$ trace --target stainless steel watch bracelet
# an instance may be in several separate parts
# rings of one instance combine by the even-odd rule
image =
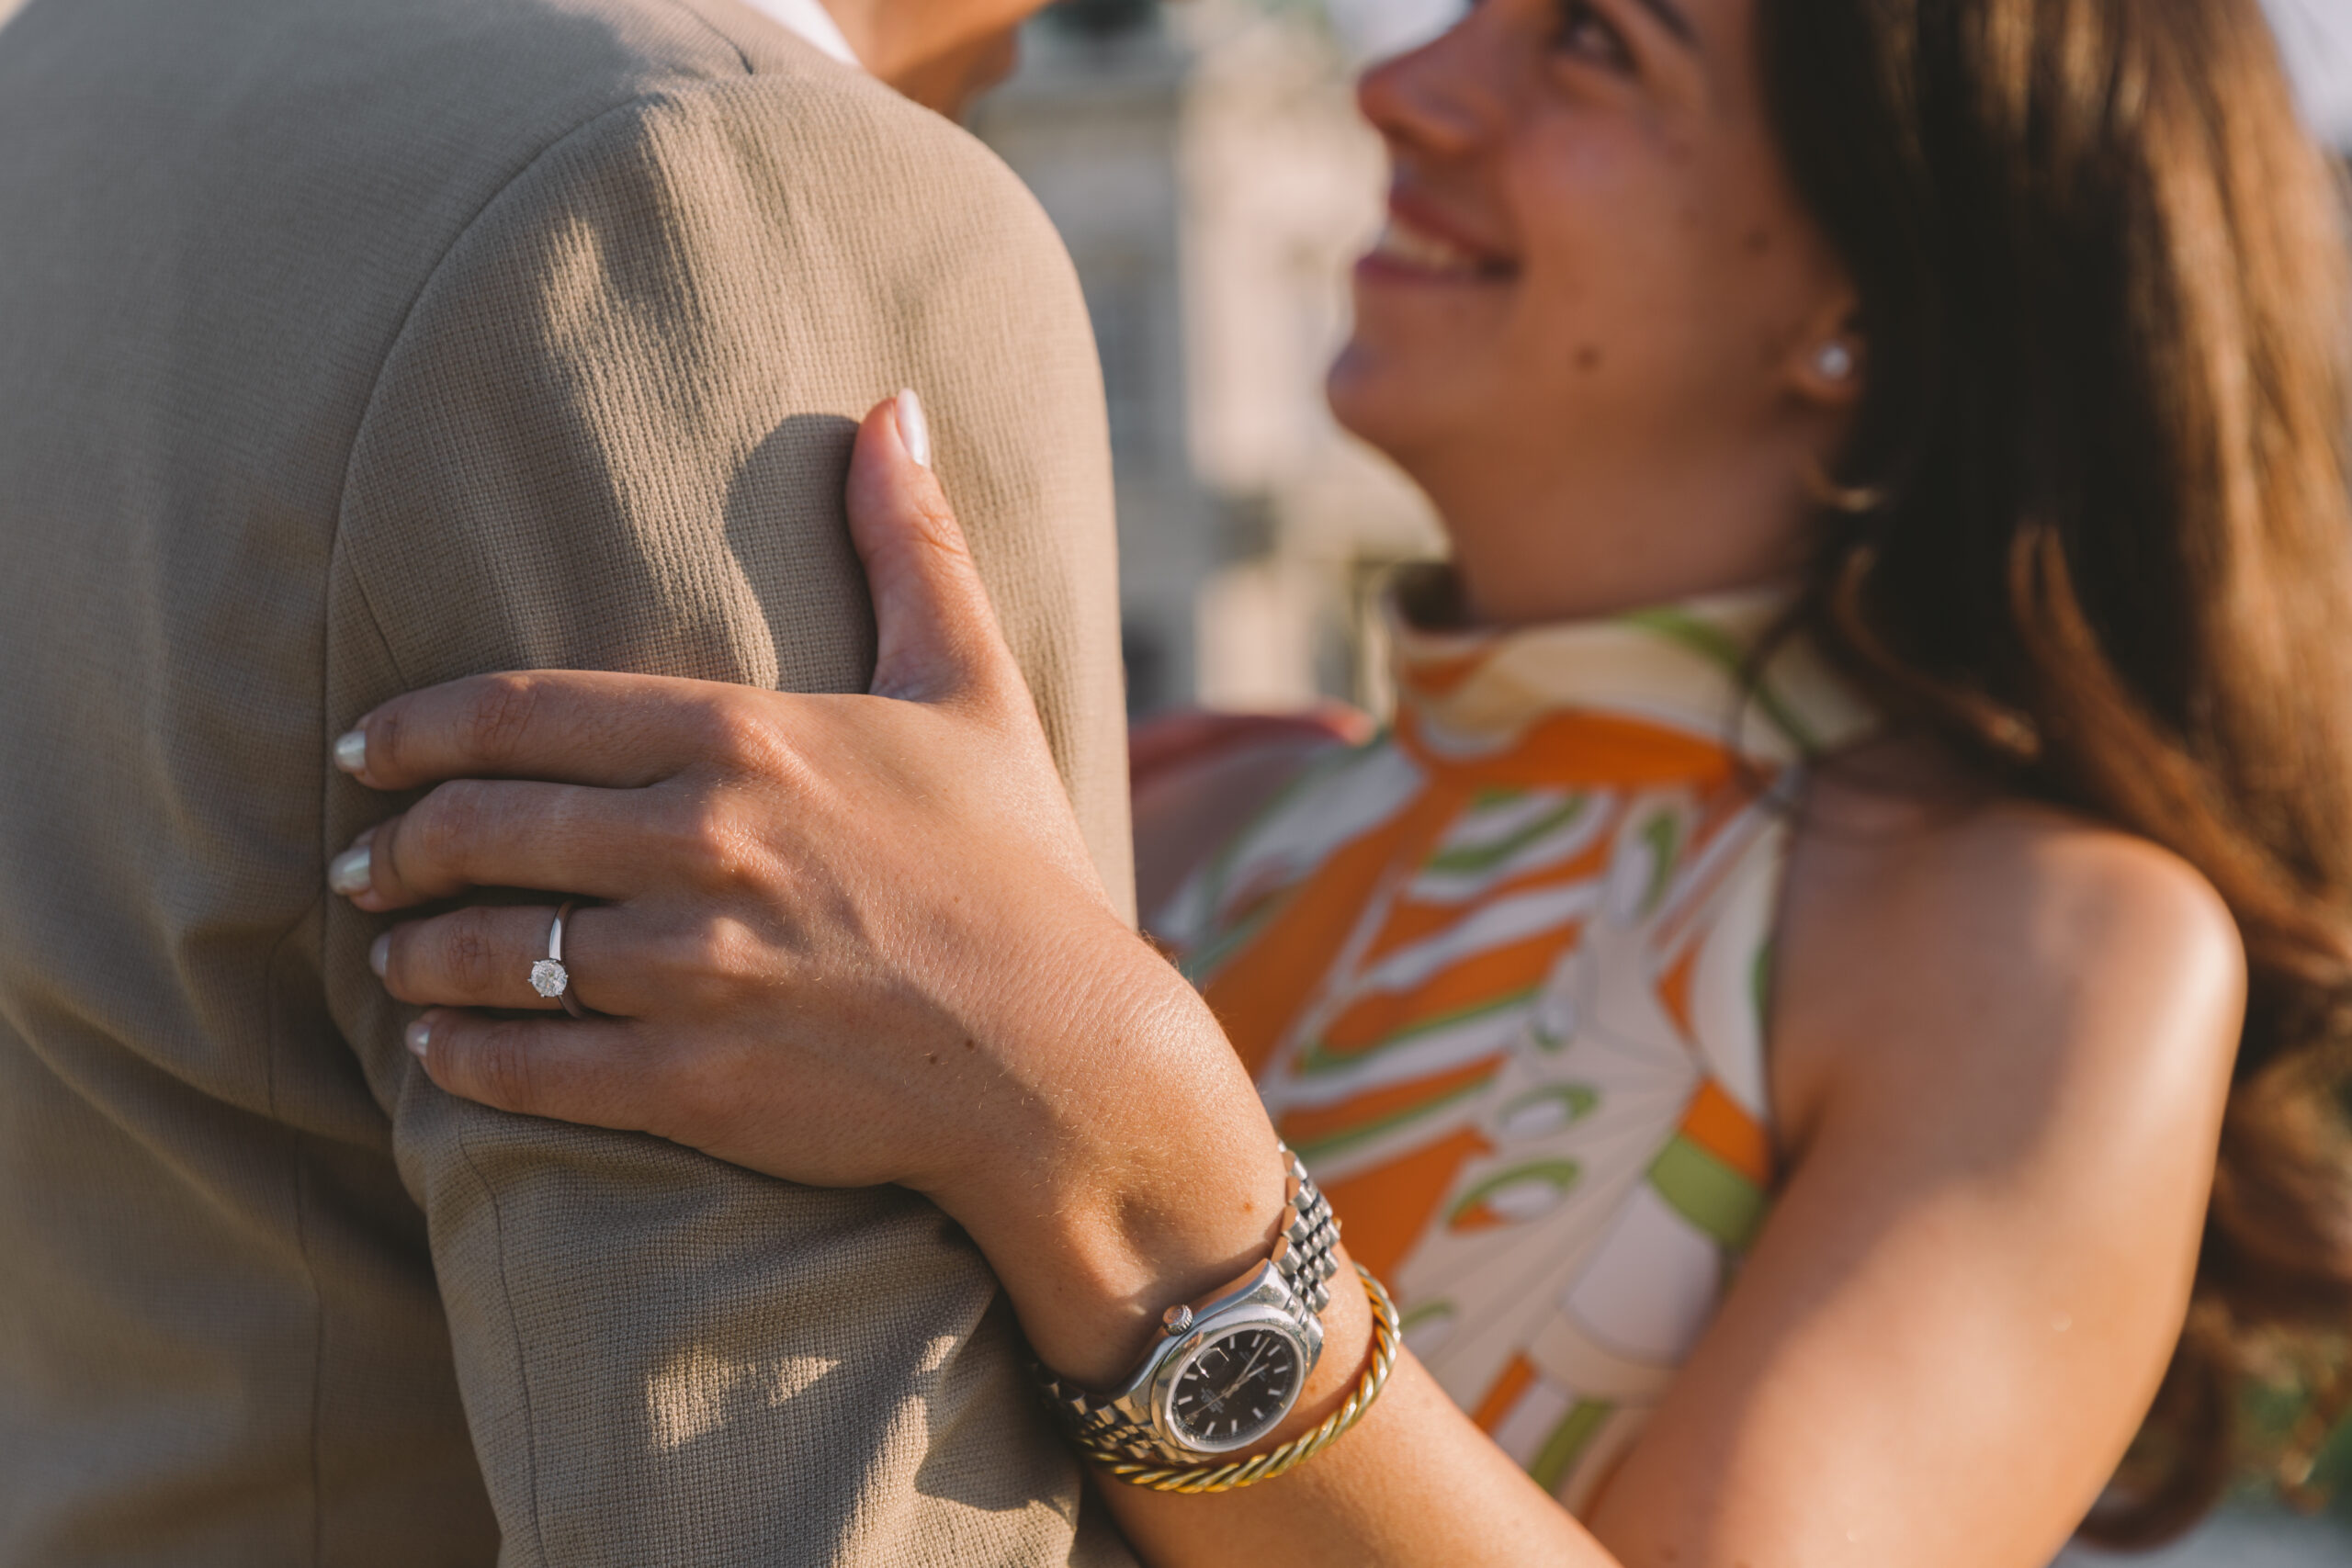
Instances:
[[[1318,1318],[1330,1303],[1329,1281],[1339,1270],[1336,1254],[1340,1224],[1327,1201],[1296,1155],[1282,1145],[1282,1152],[1289,1163],[1285,1220],[1270,1258]]]

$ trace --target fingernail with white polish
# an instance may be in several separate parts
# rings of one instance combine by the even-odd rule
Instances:
[[[390,942],[390,932],[378,935],[371,944],[368,957],[371,969],[380,980],[388,975]]]
[[[337,769],[353,775],[364,773],[367,763],[368,739],[364,730],[355,729],[339,737],[333,746],[333,758]]]
[[[339,895],[350,897],[368,891],[371,885],[371,847],[361,843],[337,855],[329,867],[328,880],[331,888]]]
[[[915,462],[926,469],[932,466],[932,448],[927,419],[918,394],[911,389],[904,389],[898,395],[895,411],[903,445]]]
[[[426,1055],[430,1035],[430,1026],[424,1019],[421,1018],[410,1023],[405,1032],[405,1043],[408,1050],[421,1059]]]

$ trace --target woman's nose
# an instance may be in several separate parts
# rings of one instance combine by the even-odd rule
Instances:
[[[1371,67],[1358,81],[1359,113],[1395,147],[1455,157],[1476,146],[1491,119],[1503,83],[1494,79],[1500,62],[1488,61],[1476,36],[1478,12],[1429,44]]]

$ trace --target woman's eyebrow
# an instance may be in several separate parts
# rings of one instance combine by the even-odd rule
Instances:
[[[1668,31],[1688,46],[1696,49],[1699,41],[1695,28],[1686,13],[1672,0],[1634,0],[1647,11]]]

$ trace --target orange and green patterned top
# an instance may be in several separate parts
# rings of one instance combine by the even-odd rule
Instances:
[[[1600,621],[1487,634],[1419,631],[1392,608],[1400,710],[1392,730],[1314,769],[1186,886],[1153,927],[1175,945],[1257,1078],[1276,1126],[1331,1197],[1353,1256],[1391,1285],[1406,1314],[1408,1342],[1452,1396],[1569,1508],[1581,1506],[1623,1455],[1715,1312],[1736,1260],[1762,1224],[1775,1179],[1763,1026],[1772,935],[1800,763],[1866,730],[1870,716],[1800,642],[1782,647],[1753,683],[1743,671],[1786,601],[1767,593],[1721,598]]]

